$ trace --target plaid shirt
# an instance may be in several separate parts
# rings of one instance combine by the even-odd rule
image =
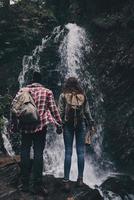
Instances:
[[[40,124],[35,126],[33,125],[28,125],[28,124],[22,127],[19,131],[25,133],[32,133],[39,132],[47,125],[51,123],[56,125],[60,125],[62,123],[60,115],[58,109],[56,105],[52,91],[44,87],[41,84],[35,83],[32,84],[27,86],[25,89],[27,89],[33,98],[35,103],[37,107],[40,118]],[[20,89],[13,101],[16,101],[18,96],[19,96],[23,89],[24,88]]]

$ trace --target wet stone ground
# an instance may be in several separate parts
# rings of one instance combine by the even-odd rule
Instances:
[[[6,157],[6,162],[4,166],[4,159],[1,166],[0,164],[0,200],[44,200],[42,199],[51,200],[77,200],[75,199],[82,200],[99,200],[103,199],[100,195],[98,191],[99,190],[94,189],[94,190],[85,185],[81,188],[76,187],[76,182],[71,182],[71,189],[70,193],[65,193],[63,189],[63,185],[62,180],[61,178],[54,178],[54,176],[50,175],[44,176],[43,179],[44,184],[49,191],[49,193],[47,197],[40,196],[36,195],[32,195],[32,193],[23,193],[21,190],[20,176],[20,172],[19,168],[17,164],[10,161],[8,163]]]

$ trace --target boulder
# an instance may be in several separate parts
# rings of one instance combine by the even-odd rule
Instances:
[[[0,199],[5,200],[30,200],[37,199],[39,200],[45,198],[37,195],[32,195],[32,193],[25,193],[21,192],[20,173],[20,169],[18,164],[9,162],[10,163],[7,163],[7,159],[5,159],[5,166],[4,163],[0,167],[0,178],[1,176],[0,183]],[[84,186],[80,188],[76,186],[76,182],[70,182],[71,186],[71,191],[68,193],[65,192],[63,186],[62,178],[56,178],[52,175],[47,175],[43,177],[43,182],[45,186],[49,191],[49,192],[48,196],[44,199],[51,200],[77,200],[75,199],[82,200],[101,200],[103,199],[97,189],[92,189],[85,185]],[[32,186],[32,181],[30,186],[31,188]]]

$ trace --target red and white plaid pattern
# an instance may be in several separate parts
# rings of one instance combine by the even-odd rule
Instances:
[[[40,123],[38,126],[28,125],[23,126],[19,131],[25,133],[31,133],[40,132],[46,125],[51,123],[57,125],[62,123],[60,115],[58,109],[56,105],[52,91],[44,87],[40,84],[36,83],[32,83],[34,84],[29,85],[26,87],[30,93],[33,98],[38,110],[40,118]],[[22,92],[23,88],[21,89],[20,89],[15,98],[13,101],[15,101],[17,100],[17,96]]]

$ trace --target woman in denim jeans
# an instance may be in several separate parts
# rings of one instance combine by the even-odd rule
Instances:
[[[78,187],[83,185],[83,181],[84,161],[85,139],[86,130],[86,126],[87,126],[92,129],[93,127],[94,122],[92,118],[87,98],[77,79],[75,77],[71,77],[67,79],[63,88],[63,92],[61,94],[59,98],[59,109],[60,113],[63,123],[63,132],[65,148],[64,172],[64,189],[68,192],[70,188],[69,179],[71,165],[71,161],[73,146],[73,142],[75,136],[76,139],[76,148],[78,164],[78,176],[77,183]],[[68,101],[68,96],[70,95],[72,99],[75,98],[74,95],[78,96],[78,99],[80,96],[81,101],[77,103],[81,104],[78,109],[73,108],[72,104],[70,105]]]

